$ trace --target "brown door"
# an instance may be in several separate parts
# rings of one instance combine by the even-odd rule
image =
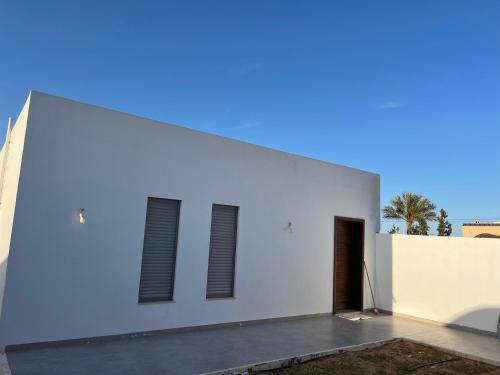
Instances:
[[[334,275],[333,298],[333,313],[337,312],[341,310],[353,310],[362,311],[363,307],[363,262],[364,228],[364,221],[357,219],[341,218],[335,217],[334,242]]]

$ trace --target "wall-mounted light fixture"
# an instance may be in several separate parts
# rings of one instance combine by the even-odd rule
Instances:
[[[80,224],[85,224],[86,220],[84,213],[84,209],[82,208],[81,207],[79,214],[79,220]]]
[[[289,231],[291,234],[293,231],[293,227],[292,222],[288,222],[288,224],[286,228],[288,232]]]

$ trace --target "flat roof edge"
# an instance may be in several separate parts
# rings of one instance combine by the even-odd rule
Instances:
[[[500,223],[463,223],[462,226],[500,226]]]
[[[247,145],[261,149],[280,153],[291,156],[305,159],[333,166],[349,169],[354,171],[372,175],[380,178],[380,174],[378,173],[360,169],[315,158],[281,150],[272,148],[267,146],[259,145],[239,140],[225,136],[215,134],[183,126],[170,123],[127,112],[89,103],[80,101],[73,99],[51,94],[37,90],[30,90],[30,96],[36,95],[47,96],[58,100],[65,101],[98,109],[108,111],[115,112],[119,114],[153,122],[160,124],[174,127],[204,135],[220,138]]]

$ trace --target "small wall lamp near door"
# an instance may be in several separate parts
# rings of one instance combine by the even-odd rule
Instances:
[[[79,220],[80,224],[85,224],[86,220],[84,212],[84,210],[85,209],[81,208],[79,214]]]

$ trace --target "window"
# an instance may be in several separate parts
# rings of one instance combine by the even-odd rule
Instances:
[[[212,208],[212,217],[210,241],[207,286],[207,298],[222,298],[233,297],[234,293],[234,278],[235,260],[237,229],[238,207],[218,204],[214,204]]]
[[[180,205],[180,201],[176,200],[155,198],[148,197],[147,208],[143,251],[141,271],[139,293],[139,303],[166,301],[172,301],[173,299],[177,245]]]

